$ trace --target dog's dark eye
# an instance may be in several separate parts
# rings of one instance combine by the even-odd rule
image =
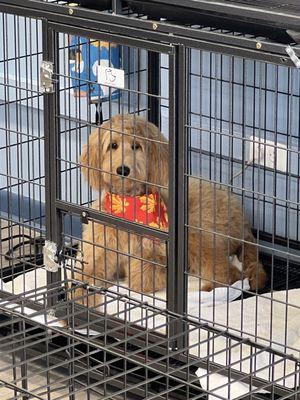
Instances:
[[[110,144],[109,145],[107,149],[108,150],[112,149],[115,150],[118,148],[118,144],[114,142]]]
[[[138,143],[133,143],[131,147],[133,149],[131,150],[136,150],[141,149],[141,145]]]

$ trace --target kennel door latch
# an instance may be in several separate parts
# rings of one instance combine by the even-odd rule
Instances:
[[[45,269],[50,272],[57,272],[59,268],[59,263],[57,246],[56,243],[49,241],[46,240],[45,243],[43,250],[44,262]]]
[[[46,61],[42,61],[40,69],[40,80],[42,91],[42,92],[46,93],[50,93],[54,92],[53,76],[54,70],[54,66],[53,62]]]

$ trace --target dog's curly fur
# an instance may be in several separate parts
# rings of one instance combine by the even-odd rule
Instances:
[[[256,247],[249,223],[237,198],[229,191],[212,184],[196,178],[189,178],[188,215],[188,267],[190,273],[201,277],[201,290],[210,290],[214,287],[232,283],[244,276],[249,278],[251,289],[255,290],[264,287],[266,275],[262,265],[258,259]],[[102,192],[107,191],[123,195],[135,195],[159,191],[166,204],[168,203],[168,143],[156,126],[140,117],[128,115],[117,115],[90,134],[88,145],[83,148],[81,159],[83,173],[94,190]],[[103,286],[103,281],[113,282],[120,278],[126,278],[131,289],[143,292],[152,292],[166,287],[166,247],[164,243],[158,243],[147,237],[142,237],[111,226],[103,225],[97,222],[89,222],[83,233],[83,245],[84,269],[82,274],[78,273],[76,279],[84,280],[92,284]],[[230,263],[228,255],[238,254],[243,264],[243,273]],[[117,174],[116,169],[122,165],[128,166],[131,172],[126,178]],[[93,203],[93,209],[103,210],[103,196]]]

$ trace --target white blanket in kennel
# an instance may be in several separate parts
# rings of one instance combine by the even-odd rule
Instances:
[[[224,288],[218,288],[211,292],[200,292],[198,288],[197,279],[189,278],[188,314],[198,320],[201,312],[201,322],[207,322],[215,326],[221,325],[230,327],[229,332],[237,335],[242,329],[244,338],[253,339],[257,336],[260,344],[268,346],[272,340],[272,347],[284,353],[292,354],[299,358],[300,340],[300,311],[297,307],[300,303],[300,289],[276,292],[260,296],[255,296],[241,301],[229,302],[239,296],[241,288],[249,289],[248,280],[237,282],[228,290]],[[291,388],[300,383],[294,377],[295,365],[293,361],[285,361],[279,356],[272,357],[265,351],[258,351],[255,360],[255,366],[249,362],[251,347],[246,344],[242,345],[231,341],[230,362],[235,369],[244,373],[253,372],[254,367],[256,377],[269,381],[270,377],[280,385]],[[190,353],[204,359],[210,356],[209,360],[221,365],[228,365],[228,340],[224,337],[220,336],[210,340],[208,349],[208,333],[203,329],[190,332],[189,341]],[[228,378],[199,368],[197,374],[203,388],[209,388],[212,392],[216,387],[215,396],[211,395],[210,399],[224,398],[233,399],[249,392],[249,385],[228,380]],[[0,289],[16,294],[46,285],[46,270],[40,269],[36,271],[32,271],[18,277],[12,282],[5,283],[0,281]],[[155,303],[152,296],[141,295],[130,292],[131,297],[156,306],[165,308],[166,291],[157,292]],[[108,314],[123,316],[123,302],[113,302],[106,307]],[[162,314],[148,320],[147,325],[149,329],[165,325],[165,318]],[[131,311],[130,320],[135,321],[142,320],[143,311],[137,307]],[[129,289],[112,286],[111,290],[129,295]],[[213,348],[213,356],[208,350]],[[224,387],[220,388],[222,381]],[[26,313],[30,315],[30,309]],[[230,385],[230,393],[227,391]],[[161,297],[161,301],[156,298]]]
[[[228,332],[240,337],[240,332],[243,331],[243,338],[249,338],[264,346],[269,347],[272,340],[272,348],[282,353],[300,357],[300,289],[288,290],[288,298],[286,291],[280,291],[233,302],[236,292],[235,287],[249,289],[248,280],[236,282],[229,291],[225,288],[218,288],[211,292],[200,292],[192,289],[188,296],[188,315],[198,321],[201,312],[201,322],[206,322],[216,327],[229,326]],[[189,332],[189,353],[204,360],[208,357],[209,361],[226,366],[229,362],[229,356],[233,369],[248,374],[252,372],[254,377],[274,382],[287,388],[293,388],[299,385],[299,366],[296,367],[295,362],[287,360],[279,356],[270,355],[267,351],[255,350],[247,344],[241,344],[237,341],[232,340],[230,344],[224,335],[209,340],[209,335],[205,329],[196,329]],[[249,393],[249,385],[242,382],[238,382],[236,378],[231,378],[199,368],[196,373],[203,388],[209,389],[212,394],[208,396],[208,400],[226,399],[233,400]],[[125,303],[118,304],[113,302],[106,308],[109,313],[122,317]],[[166,319],[162,316],[156,316],[147,320],[148,329],[164,326]],[[134,309],[128,319],[134,321],[142,320],[146,313],[141,310]],[[149,296],[130,293],[131,297],[153,305],[154,299]],[[110,289],[120,293],[129,294],[128,290],[115,286]],[[195,287],[196,281],[189,278],[189,288]],[[155,300],[155,306],[164,307],[166,303]],[[155,294],[165,299],[166,292],[159,292]],[[261,388],[257,393],[265,393]]]

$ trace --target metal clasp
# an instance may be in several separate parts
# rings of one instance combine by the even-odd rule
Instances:
[[[57,246],[54,242],[48,241],[46,239],[45,244],[43,249],[44,265],[46,270],[50,272],[57,272],[59,268],[59,262],[58,255]]]
[[[40,69],[40,79],[42,92],[46,93],[50,93],[54,92],[53,78],[52,80],[54,69],[54,65],[52,62],[46,61],[42,61],[42,63]]]

